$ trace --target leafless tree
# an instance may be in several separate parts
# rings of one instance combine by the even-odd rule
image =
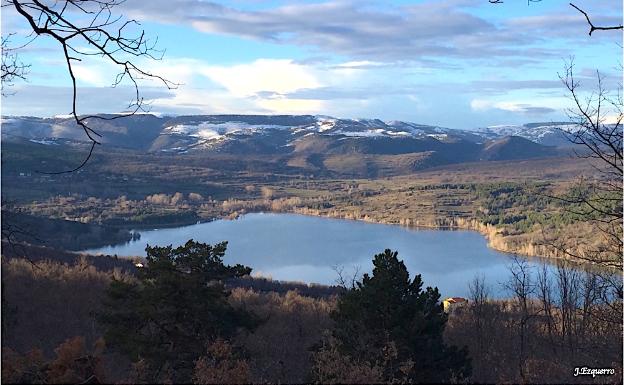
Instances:
[[[524,381],[527,375],[525,367],[529,347],[530,331],[530,323],[537,315],[539,310],[534,309],[532,299],[536,289],[536,285],[533,281],[531,267],[526,259],[515,256],[509,268],[510,274],[509,281],[504,285],[512,294],[517,302],[519,313],[519,318],[517,325],[519,344],[518,365],[520,376]]]
[[[159,75],[142,68],[136,61],[140,56],[160,61],[164,52],[156,48],[157,39],[151,40],[147,38],[145,32],[139,28],[140,24],[135,20],[114,15],[113,10],[126,0],[2,0],[2,8],[12,7],[26,21],[31,30],[32,40],[44,36],[52,39],[64,55],[66,68],[72,82],[72,98],[71,115],[79,127],[83,130],[91,145],[88,155],[81,164],[71,170],[62,171],[57,173],[73,172],[83,167],[90,158],[96,145],[100,144],[101,135],[88,124],[91,119],[115,119],[128,115],[118,115],[110,117],[80,115],[77,109],[78,92],[74,65],[89,57],[98,57],[117,67],[119,71],[113,82],[113,87],[128,81],[134,88],[134,99],[128,104],[129,115],[146,110],[146,104],[139,90],[139,81],[143,79],[152,79],[160,82],[169,89],[176,88],[176,84]],[[26,76],[23,70],[27,67],[14,60],[17,65],[17,75]],[[3,61],[2,74],[3,84],[5,78],[4,55],[5,38],[3,38]],[[13,67],[8,66],[7,77],[10,71]]]
[[[541,309],[546,325],[550,346],[555,357],[557,353],[555,342],[555,337],[557,332],[555,318],[556,309],[553,300],[553,291],[552,282],[549,271],[549,270],[544,262],[538,271],[537,278],[537,295],[541,304]]]
[[[561,314],[561,319],[560,323],[561,331],[561,341],[568,351],[573,353],[577,345],[577,341],[575,331],[575,327],[577,319],[577,305],[579,301],[580,281],[581,278],[577,270],[571,269],[563,264],[557,265],[557,275],[556,275],[558,291],[556,301]]]
[[[604,86],[604,78],[600,72],[596,70],[596,89],[590,93],[588,97],[582,98],[579,92],[581,84],[574,76],[574,62],[572,58],[565,66],[564,73],[560,74],[560,78],[567,89],[574,104],[574,108],[568,110],[569,117],[576,127],[572,130],[564,132],[572,143],[581,145],[589,150],[589,154],[580,156],[599,160],[604,167],[597,168],[601,173],[605,174],[607,180],[615,179],[621,179],[623,174],[622,123],[624,116],[624,104],[621,91],[621,84],[616,95],[612,96]],[[602,212],[607,215],[613,215],[616,213]],[[622,213],[617,213],[618,218],[622,218]],[[608,121],[609,117],[614,121]]]
[[[469,281],[469,297],[473,304],[482,304],[486,303],[489,299],[490,295],[490,287],[486,284],[484,275],[476,275],[470,283]]]
[[[37,266],[29,257],[25,247],[25,243],[32,242],[43,243],[44,241],[40,238],[26,225],[21,224],[15,217],[21,215],[21,210],[15,207],[13,202],[2,200],[0,207],[1,209],[0,230],[0,238],[2,242],[2,247],[8,247],[13,255],[19,256],[27,260],[36,268]]]
[[[3,97],[12,94],[6,89],[13,86],[16,80],[25,80],[29,70],[30,65],[23,63],[19,58],[16,52],[16,48],[11,48],[10,43],[10,39],[13,34],[9,34],[1,37],[1,92]]]
[[[595,171],[589,178],[583,177],[569,193],[563,196],[552,196],[564,204],[565,210],[593,224],[597,231],[598,245],[573,245],[563,238],[555,242],[550,241],[546,242],[564,255],[573,259],[586,261],[608,267],[622,269],[623,238],[622,227],[623,216],[622,195],[623,161],[623,134],[624,106],[621,83],[614,96],[604,85],[604,77],[596,71],[596,87],[587,96],[583,96],[580,83],[575,77],[573,59],[565,65],[564,73],[559,75],[569,94],[574,107],[567,110],[571,126],[561,131],[569,141],[577,146],[575,152],[578,157],[590,160]]]
[[[490,324],[493,320],[489,311],[489,307],[490,287],[486,284],[484,275],[476,275],[468,285],[469,291],[469,308],[471,313],[472,327],[473,331],[472,335],[476,341],[476,351],[472,351],[473,357],[482,360],[487,350],[488,340],[487,332],[490,328]],[[475,375],[479,378],[485,374],[481,372],[481,364],[472,370],[476,370]]]
[[[349,290],[349,289],[353,289],[356,287],[356,283],[360,277],[360,273],[361,267],[358,265],[353,266],[351,273],[348,274],[345,270],[345,267],[342,265],[332,265],[332,270],[336,273],[337,277],[335,280],[335,284],[342,288]]]
[[[553,241],[546,236],[543,243],[556,249],[562,254],[570,258],[599,264],[606,267],[622,270],[623,240],[622,174],[624,105],[621,82],[615,95],[611,94],[605,86],[603,75],[597,71],[596,76],[597,82],[595,90],[589,93],[589,97],[583,97],[580,83],[575,76],[572,58],[565,66],[564,72],[559,76],[568,91],[574,107],[567,111],[573,127],[562,131],[572,143],[585,150],[577,153],[579,157],[592,159],[596,172],[592,179],[587,180],[583,179],[572,193],[566,196],[550,196],[564,203],[567,211],[594,223],[599,231],[600,242],[598,246],[578,245],[571,245],[564,239]],[[589,35],[596,31],[622,30],[624,25],[597,26],[593,23],[588,13],[576,4],[568,4],[584,16],[590,28]],[[490,3],[501,4],[503,0],[489,0]],[[617,291],[622,292],[622,287],[620,283]]]

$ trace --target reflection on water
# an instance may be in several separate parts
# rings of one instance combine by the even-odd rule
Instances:
[[[275,279],[313,283],[334,284],[338,276],[335,267],[342,267],[347,276],[358,269],[362,273],[372,271],[372,256],[387,248],[399,251],[399,257],[403,259],[411,275],[422,274],[425,286],[437,286],[443,296],[467,296],[469,283],[476,275],[484,276],[496,296],[507,296],[500,284],[507,280],[511,256],[488,248],[484,237],[475,231],[416,230],[403,227],[289,214],[276,214],[256,213],[245,215],[236,220],[222,220],[175,228],[141,231],[140,239],[122,245],[86,250],[92,253],[116,254],[120,256],[145,256],[145,245],[180,245],[190,239],[208,243],[213,243],[228,240],[228,248],[225,259],[226,263],[241,263],[252,267],[255,273]],[[541,261],[531,260],[530,265],[538,265]]]

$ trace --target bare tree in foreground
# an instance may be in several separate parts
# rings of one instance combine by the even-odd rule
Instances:
[[[91,143],[89,153],[82,163],[73,169],[55,173],[66,173],[75,171],[83,167],[90,158],[96,145],[100,144],[100,134],[89,126],[88,119],[103,119],[110,120],[145,111],[145,102],[139,91],[139,81],[143,79],[157,80],[169,89],[176,88],[176,84],[159,75],[146,70],[136,62],[141,57],[157,60],[162,59],[163,52],[156,49],[156,40],[147,39],[144,31],[137,32],[138,22],[132,19],[127,20],[120,16],[114,16],[113,9],[126,0],[59,0],[55,1],[33,0],[2,0],[2,8],[12,7],[27,23],[32,30],[32,39],[42,36],[51,38],[63,53],[67,70],[72,82],[72,100],[71,115]],[[74,65],[89,57],[98,57],[117,67],[119,71],[113,82],[113,87],[128,81],[135,90],[133,100],[128,104],[129,114],[110,117],[94,116],[80,116],[77,107],[78,92]],[[2,39],[3,52],[2,81],[5,85],[5,74],[8,82],[16,77],[24,78],[28,67],[20,63],[15,56],[7,57],[7,65],[5,69],[5,41],[8,37]],[[7,41],[6,52],[12,52]]]
[[[582,181],[571,193],[564,197],[557,196],[551,197],[564,202],[566,211],[581,217],[594,224],[598,230],[600,241],[598,245],[574,244],[568,240],[544,241],[548,245],[555,248],[566,257],[598,264],[605,267],[622,269],[623,239],[622,223],[623,219],[622,194],[623,167],[622,163],[624,106],[621,82],[615,95],[610,94],[604,83],[604,76],[596,70],[597,86],[586,98],[582,95],[580,82],[575,78],[573,59],[565,65],[564,73],[559,76],[568,91],[574,107],[567,111],[573,128],[562,131],[569,141],[585,150],[576,153],[579,157],[591,159],[596,171],[591,179]],[[622,30],[624,25],[597,26],[593,23],[588,13],[576,4],[568,4],[584,16],[589,27],[589,36],[595,31]],[[503,0],[490,0],[489,3],[500,4]],[[620,283],[618,292],[622,293],[622,287]]]
[[[620,86],[616,96],[610,95],[604,86],[604,78],[600,72],[596,71],[596,77],[597,81],[596,88],[588,97],[582,98],[579,92],[581,84],[574,76],[574,64],[571,60],[565,67],[564,74],[559,76],[567,89],[574,104],[574,109],[568,109],[569,118],[578,128],[568,132],[564,132],[572,143],[581,145],[590,150],[589,155],[582,157],[596,159],[602,164],[597,170],[602,173],[605,179],[621,179],[623,174],[622,126],[624,105]],[[618,218],[622,218],[622,213],[617,213]],[[604,214],[611,215],[616,213],[604,212]]]
[[[566,64],[564,73],[559,76],[568,91],[574,107],[567,110],[572,126],[562,131],[569,141],[582,150],[575,152],[578,157],[590,160],[594,170],[592,178],[583,178],[567,195],[554,197],[564,203],[566,211],[582,218],[592,224],[597,231],[597,245],[575,245],[565,240],[550,244],[566,256],[574,259],[586,261],[608,267],[622,269],[623,236],[622,231],[623,212],[622,199],[623,155],[623,136],[624,104],[621,83],[615,96],[605,88],[603,75],[596,71],[597,83],[595,89],[585,97],[581,92],[581,84],[574,76],[574,63],[571,61]]]
[[[16,49],[10,47],[10,39],[13,34],[9,34],[1,37],[1,92],[3,97],[12,94],[6,90],[8,87],[12,87],[15,81],[19,79],[24,80],[26,79],[30,65],[24,64],[19,58],[15,51]]]
[[[520,376],[524,382],[526,379],[526,368],[527,352],[530,341],[531,334],[529,331],[530,322],[537,314],[531,299],[535,292],[536,288],[532,275],[531,268],[526,260],[515,256],[509,268],[510,276],[508,282],[504,285],[511,294],[517,303],[519,316],[516,325],[519,342],[518,367]]]
[[[574,368],[581,363],[585,366],[614,368],[614,374],[588,379],[597,383],[617,383],[621,377],[622,363],[622,300],[616,296],[608,279],[620,279],[622,273],[615,271],[597,274],[593,271],[571,266],[562,261],[554,263],[530,264],[524,259],[514,258],[510,264],[508,281],[500,283],[511,297],[505,299],[488,298],[486,285],[482,278],[475,278],[469,285],[470,301],[464,309],[458,309],[450,314],[446,337],[460,345],[467,345],[472,357],[473,375],[469,381],[473,383],[577,383],[586,383],[587,379],[574,378]]]

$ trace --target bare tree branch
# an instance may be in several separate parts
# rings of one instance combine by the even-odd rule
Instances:
[[[623,166],[623,140],[624,102],[622,98],[621,84],[616,92],[611,93],[605,88],[602,75],[596,71],[596,86],[586,97],[581,91],[580,84],[574,75],[574,62],[571,58],[565,65],[565,72],[559,76],[569,93],[569,97],[574,107],[567,110],[571,125],[567,128],[560,128],[563,135],[572,143],[577,145],[575,152],[578,157],[590,160],[594,173],[588,176],[581,176],[573,187],[566,193],[550,193],[539,191],[535,193],[559,204],[565,212],[584,222],[592,234],[591,241],[565,231],[560,233],[556,227],[542,228],[542,236],[539,244],[553,250],[556,256],[569,260],[594,264],[610,269],[623,269],[624,234],[622,226],[624,218],[622,194]]]
[[[48,173],[53,174],[71,173],[82,168],[92,156],[95,146],[100,144],[101,135],[89,125],[88,119],[97,119],[110,120],[132,115],[138,112],[147,112],[146,103],[139,91],[139,80],[148,79],[159,81],[169,89],[175,89],[178,85],[157,74],[147,71],[134,62],[132,58],[145,57],[156,60],[161,60],[164,52],[156,49],[157,40],[150,41],[143,30],[133,36],[130,29],[141,24],[133,19],[123,21],[123,16],[113,16],[113,9],[126,0],[59,0],[49,3],[39,0],[4,0],[2,6],[12,6],[27,22],[35,36],[47,36],[56,41],[64,56],[66,67],[72,83],[72,102],[71,115],[91,143],[89,153],[81,164],[70,170]],[[129,114],[110,117],[94,116],[81,116],[77,109],[78,90],[74,64],[92,56],[98,56],[120,68],[111,86],[115,87],[125,81],[129,81],[135,91],[133,99],[128,106]],[[4,60],[3,62],[3,81],[4,79]]]
[[[14,86],[14,81],[19,79],[26,80],[30,65],[25,64],[19,60],[18,56],[15,52],[16,48],[10,48],[10,39],[13,35],[11,33],[1,38],[1,92],[2,96],[7,96],[13,94],[6,91],[6,88]]]
[[[594,31],[599,30],[605,31],[606,30],[620,30],[624,28],[624,25],[610,26],[595,26],[590,19],[589,15],[583,10],[572,3],[569,3],[570,6],[574,8],[582,14],[585,18],[590,27],[589,33],[590,37]],[[501,0],[487,0],[492,4],[501,4],[505,1]],[[527,0],[527,5],[537,2],[541,2],[541,0]]]
[[[597,30],[614,30],[623,29],[624,27],[623,25],[615,26],[608,26],[604,27],[598,26],[598,27],[593,24],[590,19],[588,14],[584,11],[572,3],[569,3],[569,5],[577,10],[584,15],[590,27],[589,33],[590,37],[594,31]]]

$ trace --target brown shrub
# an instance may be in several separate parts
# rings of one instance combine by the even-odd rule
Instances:
[[[117,269],[110,271],[100,271],[80,258],[77,264],[72,265],[43,261],[32,263],[23,259],[14,259],[8,260],[2,259],[2,311],[2,346],[5,351],[20,355],[21,359],[12,361],[11,367],[28,365],[37,354],[32,352],[40,352],[41,358],[70,355],[76,353],[68,351],[73,347],[78,349],[80,344],[90,346],[95,345],[104,332],[95,320],[106,288],[112,278],[123,280],[134,279],[129,274]],[[126,360],[122,357],[113,356],[109,353],[106,357],[109,378],[116,378],[124,373]],[[80,334],[81,341],[71,339]],[[67,345],[66,340],[74,341]],[[61,365],[62,360],[56,363]]]
[[[323,331],[331,327],[331,321],[328,315],[334,304],[333,299],[316,299],[299,295],[296,291],[290,291],[285,294],[269,293],[259,293],[246,289],[238,288],[233,290],[230,299],[233,305],[242,307],[258,315],[264,322],[252,333],[240,336],[238,341],[249,354],[250,358],[249,362],[252,382],[293,383],[299,383],[308,381],[307,375],[311,368],[311,349],[321,341]]]
[[[193,383],[200,384],[234,384],[249,383],[250,373],[247,362],[236,357],[229,342],[219,339],[207,346],[207,354],[201,357],[197,360],[193,378]]]
[[[104,341],[99,339],[91,352],[87,352],[84,337],[77,336],[69,339],[59,345],[55,350],[56,357],[49,362],[45,362],[41,350],[35,349],[23,355],[8,348],[3,349],[2,360],[2,383],[51,383],[55,384],[76,383],[99,383],[106,382],[101,357],[105,347]]]

